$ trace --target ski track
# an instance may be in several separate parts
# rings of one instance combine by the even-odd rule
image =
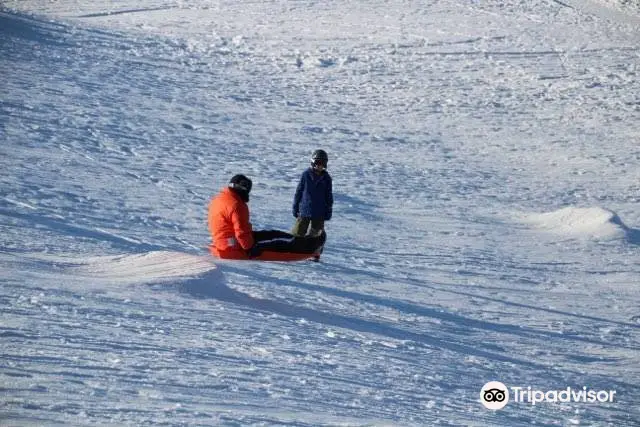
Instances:
[[[249,3],[146,2],[5,2],[0,8],[0,74],[7,76],[0,89],[0,305],[0,425],[55,425],[637,425],[640,340],[638,195],[640,152],[636,145],[639,101],[637,17],[606,2],[546,1],[392,3],[373,2],[367,10],[339,0],[324,4],[273,2],[268,9]],[[328,149],[336,194],[335,218],[328,224],[329,241],[321,264],[214,262],[207,254],[206,203],[233,173],[244,172],[255,180],[251,204],[254,227],[289,229],[292,191],[311,151],[318,146]],[[618,392],[615,403],[510,404],[502,411],[487,411],[479,402],[480,387],[489,381],[547,390],[586,386]]]

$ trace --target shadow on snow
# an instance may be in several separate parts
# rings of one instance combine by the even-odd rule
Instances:
[[[192,296],[200,298],[210,298],[283,316],[298,319],[302,318],[312,322],[359,332],[384,336],[393,339],[410,341],[423,345],[441,349],[467,356],[472,356],[495,362],[504,362],[547,372],[550,376],[555,376],[552,367],[538,362],[519,358],[501,353],[494,344],[486,343],[461,344],[445,338],[432,336],[425,333],[415,332],[373,320],[369,320],[353,316],[293,305],[289,303],[251,296],[230,287],[222,280],[210,280],[206,276],[182,283],[182,291]],[[459,334],[469,328],[482,329],[492,332],[506,333],[520,336],[526,339],[536,338],[546,341],[550,339],[564,339],[611,347],[613,344],[581,337],[569,337],[554,333],[515,326],[498,324],[464,317],[456,314],[444,312],[409,303],[354,292],[308,284],[284,279],[275,279],[278,285],[291,286],[325,293],[344,298],[386,306],[407,312],[439,319],[446,322],[455,323],[460,329],[452,332]],[[273,282],[275,278],[251,272],[253,278],[267,282]],[[246,270],[225,265],[225,271],[247,274]]]
[[[213,283],[205,278],[187,282],[182,285],[182,290],[192,296],[210,298],[259,310],[297,319],[302,318],[314,322],[335,327],[366,333],[381,335],[394,339],[410,341],[467,355],[471,355],[495,361],[499,361],[528,366],[537,369],[548,369],[548,367],[540,364],[507,356],[465,345],[447,341],[441,339],[368,320],[309,308],[296,306],[283,302],[254,297],[231,288],[223,282]],[[314,289],[317,287],[300,283],[290,282],[290,284]],[[318,286],[318,290],[326,290]],[[255,277],[262,277],[260,274]]]

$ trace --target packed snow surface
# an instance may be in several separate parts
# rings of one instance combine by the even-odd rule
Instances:
[[[552,425],[637,426],[640,422],[640,41],[640,7],[637,2],[612,0],[400,1],[353,1],[86,0],[4,0],[0,10],[0,425],[203,425],[478,425]],[[254,227],[288,230],[292,225],[291,204],[297,181],[315,148],[327,150],[336,203],[322,262],[266,263],[215,260],[207,253],[206,204],[238,172],[254,179],[250,205]],[[614,401],[517,402],[514,392],[504,410],[487,410],[479,393],[489,380],[525,390],[613,390]]]

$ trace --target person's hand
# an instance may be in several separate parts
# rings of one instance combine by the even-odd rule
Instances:
[[[325,221],[329,221],[331,219],[332,215],[332,210],[329,210],[325,215]]]
[[[299,214],[300,213],[296,210],[293,210],[293,213],[292,211],[294,218],[298,218]]]
[[[256,244],[254,244],[251,248],[247,250],[247,254],[249,257],[250,258],[255,258],[261,255],[262,251],[262,249]]]

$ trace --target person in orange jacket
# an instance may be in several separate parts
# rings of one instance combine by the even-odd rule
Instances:
[[[208,217],[208,225],[214,244],[211,248],[213,254],[221,258],[229,258],[236,259],[248,256],[255,244],[248,206],[249,196],[252,184],[250,179],[243,175],[235,175],[229,182],[228,187],[223,189],[209,204]]]
[[[232,177],[227,188],[222,189],[219,194],[211,200],[208,210],[208,226],[213,241],[209,249],[213,255],[224,259],[246,259],[257,258],[266,250],[283,253],[288,252],[313,252],[316,246],[324,243],[325,234],[317,240],[301,239],[286,232],[275,230],[268,230],[254,231],[251,224],[248,205],[250,192],[252,187],[252,181],[244,175],[239,174]]]

